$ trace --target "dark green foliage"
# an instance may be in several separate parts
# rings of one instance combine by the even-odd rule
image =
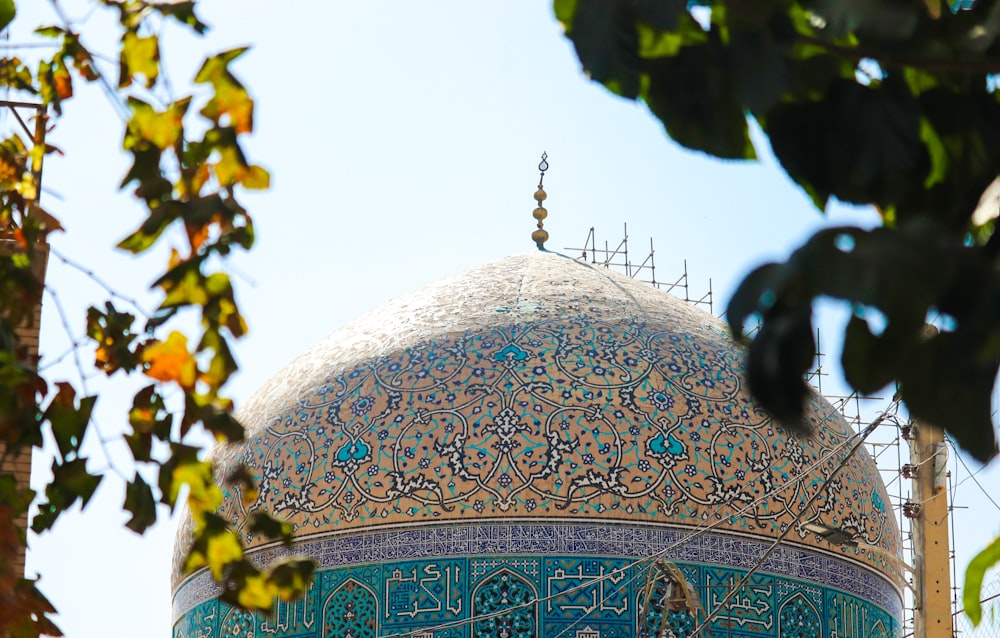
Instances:
[[[824,296],[845,300],[858,310],[846,329],[843,362],[848,380],[860,391],[871,392],[897,382],[913,416],[941,424],[973,457],[986,462],[998,453],[989,412],[989,397],[1000,353],[1000,283],[996,276],[993,225],[972,220],[983,190],[1000,174],[1000,104],[989,86],[991,74],[1000,73],[998,29],[990,17],[995,2],[974,2],[969,10],[951,13],[935,1],[846,3],[830,1],[707,2],[694,9],[674,2],[654,3],[555,0],[555,10],[589,75],[620,96],[645,101],[675,142],[728,160],[755,157],[747,133],[747,118],[757,119],[783,167],[821,209],[832,199],[878,207],[885,227],[867,234],[853,228],[820,232],[784,264],[772,264],[749,275],[729,307],[734,334],[741,334],[745,319],[755,315],[763,321],[748,351],[749,386],[759,401],[788,427],[798,427],[807,390],[800,377],[810,364],[813,350],[812,303]],[[923,324],[941,315],[949,318],[948,332],[927,337]],[[864,317],[865,308],[885,319],[885,326],[874,332]]]
[[[757,401],[785,426],[803,430],[802,413],[809,391],[803,379],[815,353],[812,307],[821,296],[844,300],[855,311],[844,332],[842,363],[847,381],[861,393],[872,393],[895,383],[912,416],[942,426],[965,451],[983,463],[996,457],[998,449],[990,401],[1000,361],[1000,234],[995,233],[997,211],[977,210],[985,190],[1000,176],[1000,103],[993,87],[1000,69],[996,0],[964,2],[954,11],[939,0],[845,2],[830,0],[705,1],[689,11],[676,2],[608,2],[600,0],[554,0],[555,10],[589,75],[623,97],[644,100],[678,144],[724,158],[753,158],[746,135],[746,118],[758,121],[784,169],[822,210],[831,199],[876,206],[885,224],[875,231],[843,228],[819,232],[784,263],[767,264],[748,274],[729,304],[728,317],[733,334],[742,338],[747,320],[761,321],[748,349],[748,384]],[[965,599],[974,620],[979,618],[978,594],[983,572],[1000,558],[995,542],[970,567]]]

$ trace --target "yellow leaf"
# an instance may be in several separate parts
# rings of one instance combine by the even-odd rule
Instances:
[[[170,108],[163,112],[158,112],[150,105],[135,98],[129,98],[129,104],[133,114],[128,124],[129,133],[125,139],[124,148],[128,150],[136,145],[136,140],[144,140],[161,149],[171,148],[180,138],[183,126],[183,117],[190,103],[190,99],[186,98],[172,104]]]
[[[166,307],[185,305],[205,306],[209,301],[209,297],[203,283],[203,277],[196,269],[187,269],[180,280],[164,281],[161,285],[166,294],[161,306]]]
[[[188,498],[188,506],[193,518],[197,521],[206,513],[216,511],[221,504],[223,499],[222,491],[214,481],[211,462],[205,461],[196,461],[180,464],[174,468],[172,474],[171,494],[172,500],[176,500],[182,485],[187,485],[189,489]]]
[[[220,184],[228,186],[241,181],[246,173],[246,162],[233,146],[228,146],[219,150],[220,158],[215,165],[215,173]]]
[[[159,58],[158,41],[156,36],[141,37],[133,32],[129,32],[123,37],[122,52],[129,75],[142,75],[145,79],[146,88],[152,87],[158,75],[159,67],[158,62]]]
[[[142,354],[142,361],[146,364],[145,374],[154,379],[165,382],[173,381],[185,388],[189,388],[193,386],[196,379],[196,361],[187,348],[187,336],[177,331],[172,331],[165,342],[158,342],[146,347]]]
[[[205,556],[203,553],[196,551],[191,551],[186,560],[183,572],[187,574],[207,565],[207,561]]]
[[[198,165],[196,171],[191,180],[191,192],[186,194],[192,197],[198,196],[201,192],[203,187],[211,179],[211,173],[207,164],[202,163]]]
[[[270,184],[270,177],[268,172],[260,166],[252,165],[248,169],[246,174],[242,182],[243,186],[248,189],[256,189],[261,190],[269,188]]]
[[[254,104],[247,91],[241,86],[235,83],[223,80],[215,83],[215,94],[200,112],[208,118],[216,122],[221,122],[224,116],[228,116],[228,124],[234,128],[238,134],[248,133],[252,132],[253,112]]]
[[[247,577],[238,595],[238,600],[239,604],[248,609],[256,609],[263,610],[270,609],[273,603],[275,593],[272,585],[267,582],[263,576],[257,575]]]
[[[227,530],[208,539],[206,557],[208,566],[213,576],[217,580],[221,578],[223,569],[230,563],[243,557],[242,549],[238,540],[233,532]]]

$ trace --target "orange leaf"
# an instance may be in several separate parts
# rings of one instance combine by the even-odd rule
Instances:
[[[187,349],[187,337],[178,331],[172,331],[165,342],[157,342],[148,346],[143,350],[142,359],[146,365],[145,374],[154,379],[166,382],[173,381],[185,388],[193,387],[197,372],[195,359]]]

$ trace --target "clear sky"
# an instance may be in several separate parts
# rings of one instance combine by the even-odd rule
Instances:
[[[766,143],[758,144],[761,163],[726,163],[678,148],[642,106],[618,99],[585,78],[546,1],[486,2],[451,1],[279,2],[203,0],[200,14],[214,29],[202,40],[169,29],[163,40],[167,69],[179,94],[187,91],[202,54],[251,43],[252,51],[234,67],[257,100],[257,132],[247,143],[251,157],[272,171],[272,190],[244,197],[258,228],[258,247],[232,261],[239,297],[252,333],[236,349],[242,369],[229,388],[239,403],[281,366],[334,329],[398,294],[486,261],[529,250],[539,154],[547,150],[551,167],[545,178],[551,250],[582,245],[592,225],[599,239],[617,245],[627,222],[633,253],[646,253],[650,236],[655,242],[658,280],[679,277],[687,260],[694,292],[706,291],[711,277],[718,315],[743,273],[765,260],[783,258],[821,225],[877,222],[872,211],[835,207],[822,216],[769,158]],[[42,588],[60,610],[59,624],[72,638],[171,635],[169,569],[175,521],[164,521],[141,539],[123,528],[122,483],[111,476],[85,513],[65,515],[54,532],[30,537],[29,571],[42,574]],[[68,229],[51,240],[54,250],[93,271],[112,288],[149,309],[154,299],[145,292],[167,255],[164,250],[139,262],[113,249],[116,242],[142,220],[140,208],[116,188],[128,164],[120,149],[122,123],[98,89],[83,86],[49,141],[67,153],[46,164],[44,203]],[[106,298],[94,281],[52,256],[43,317],[43,364],[50,379],[80,379],[68,347],[83,336],[85,308]],[[87,391],[99,394],[96,422],[113,465],[130,474],[119,438],[132,394],[142,379],[105,379],[89,372],[90,351],[82,352]],[[1000,512],[968,478],[956,490],[958,547],[959,568],[1000,529]],[[11,43],[25,42],[28,27],[54,21],[47,2],[21,0]],[[86,22],[85,41],[108,53],[115,35],[98,9]],[[975,477],[986,490],[1000,494],[1000,470],[996,464]],[[94,468],[110,464],[96,435],[88,442]],[[87,16],[86,3],[75,0],[64,3],[71,17]],[[36,481],[43,481],[51,459],[36,453]],[[831,322],[823,347],[836,353]],[[953,468],[959,481],[969,475],[960,463]],[[824,367],[835,373],[835,356]]]

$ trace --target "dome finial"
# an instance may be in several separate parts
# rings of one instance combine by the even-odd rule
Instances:
[[[544,175],[549,167],[547,160],[547,153],[543,152],[541,156],[541,160],[538,166],[540,173],[539,183],[536,191],[534,195],[537,205],[533,212],[533,216],[537,221],[537,230],[533,231],[531,236],[540,250],[544,250],[544,244],[549,236],[548,232],[543,229],[543,221],[547,216],[547,211],[541,203],[548,197],[543,188]]]

